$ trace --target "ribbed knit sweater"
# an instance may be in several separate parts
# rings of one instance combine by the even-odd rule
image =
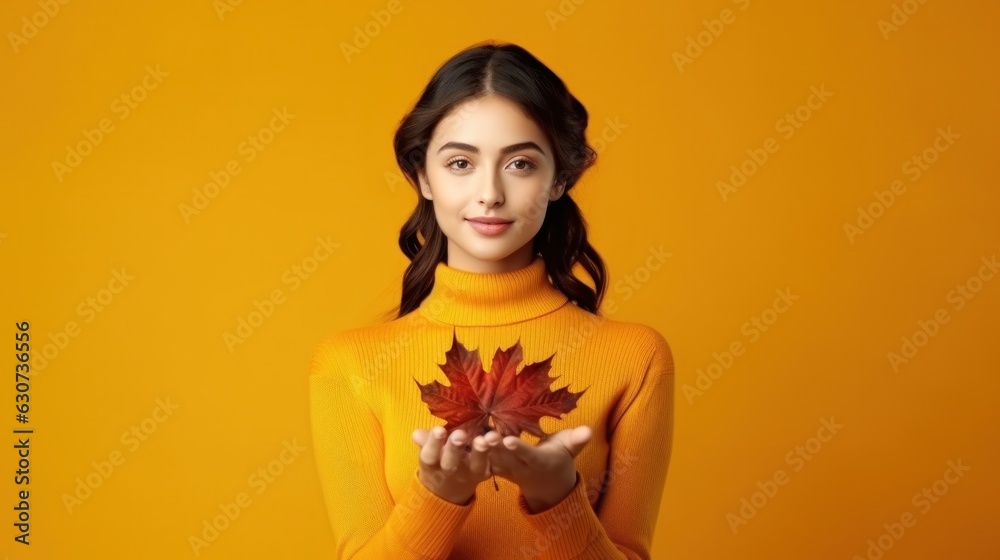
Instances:
[[[673,358],[665,337],[647,325],[614,320],[579,308],[549,282],[543,259],[539,256],[527,267],[506,273],[472,273],[437,264],[432,290],[415,311],[389,322],[331,333],[320,341],[312,357],[309,380],[311,424],[316,461],[335,542],[331,558],[393,560],[426,559],[498,560],[539,558],[545,560],[648,559],[671,453],[674,397]],[[411,440],[414,429],[446,424],[444,420],[431,414],[415,382],[450,384],[441,368],[454,337],[468,349],[478,351],[485,371],[489,372],[495,352],[520,342],[523,353],[521,367],[551,357],[549,375],[554,378],[550,390],[566,387],[575,393],[586,389],[573,410],[559,418],[543,416],[539,424],[546,434],[586,424],[594,435],[575,459],[577,485],[562,501],[543,511],[531,512],[517,485],[499,476],[480,483],[469,502],[458,505],[434,495],[418,478],[420,448]],[[524,431],[520,438],[534,446],[541,439]]]

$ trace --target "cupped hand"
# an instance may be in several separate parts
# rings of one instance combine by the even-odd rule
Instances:
[[[503,444],[489,450],[488,457],[492,473],[518,484],[531,510],[537,512],[548,508],[565,498],[576,484],[576,473],[575,458],[592,438],[593,431],[589,426],[584,425],[574,428],[561,430],[543,439],[533,446],[516,436],[507,436],[501,439]]]
[[[467,432],[463,430],[454,430],[446,440],[447,432],[443,426],[436,426],[430,430],[418,429],[413,432],[412,439],[420,447],[419,458],[419,479],[432,492],[443,499],[464,506],[472,497],[478,484],[493,475],[489,458],[489,452],[500,444],[501,437],[496,432],[490,432],[485,435],[475,437],[470,444]]]

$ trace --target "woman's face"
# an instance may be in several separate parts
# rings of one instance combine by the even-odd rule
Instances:
[[[469,272],[505,272],[526,266],[534,259],[533,240],[544,220],[548,202],[563,195],[564,184],[555,184],[555,162],[553,152],[544,132],[512,101],[500,96],[491,95],[470,100],[457,106],[438,123],[429,142],[425,170],[420,176],[421,195],[432,201],[437,221],[447,240],[448,266]],[[475,223],[475,218],[497,218],[509,223],[492,229]]]

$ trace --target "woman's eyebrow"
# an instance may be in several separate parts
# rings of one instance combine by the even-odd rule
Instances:
[[[510,145],[500,149],[500,155],[506,155],[513,152],[529,149],[533,149],[545,155],[545,152],[534,142],[528,141]],[[454,148],[463,150],[478,154],[481,152],[477,147],[470,144],[455,141],[451,141],[446,143],[439,148],[438,153],[449,148]]]

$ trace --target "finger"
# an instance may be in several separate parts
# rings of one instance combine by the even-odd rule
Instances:
[[[568,452],[571,456],[575,456],[590,439],[593,431],[587,426],[580,426],[575,428],[564,429],[549,435],[539,442],[538,447],[543,447],[556,449]]]
[[[430,432],[425,429],[421,428],[413,431],[411,435],[412,439],[416,445],[423,448],[427,441],[430,436]]]
[[[593,431],[589,426],[583,425],[575,428],[572,435],[572,439],[575,445],[579,445],[580,450],[592,439]]]
[[[495,447],[497,445],[501,443],[502,437],[497,431],[489,431],[483,436],[491,447]]]
[[[512,459],[516,459],[526,464],[532,465],[535,464],[536,454],[536,448],[516,436],[508,436],[503,438],[503,448],[510,453]]]
[[[465,431],[461,430],[455,430],[448,439],[444,445],[440,462],[442,470],[452,472],[458,468],[464,458],[465,452],[466,439]]]
[[[511,472],[510,463],[513,457],[510,451],[506,449],[503,445],[498,443],[497,445],[491,446],[487,453],[488,460],[490,467],[491,473],[504,477]]]
[[[593,434],[592,430],[589,426],[583,425],[575,428],[571,430],[567,430],[561,439],[573,458],[575,458],[591,439]]]
[[[483,436],[477,436],[472,443],[472,449],[470,455],[470,469],[473,473],[482,474],[488,474],[486,471],[489,452],[491,447]]]
[[[446,431],[443,426],[435,426],[431,431],[431,435],[426,443],[421,449],[419,456],[421,461],[430,466],[435,466],[439,465],[441,449],[444,443],[444,438]]]
[[[501,472],[503,468],[498,466],[495,460],[502,451],[505,451],[501,443],[503,437],[494,431],[490,431],[484,435],[480,436],[486,445],[485,456],[491,472],[495,474]]]

